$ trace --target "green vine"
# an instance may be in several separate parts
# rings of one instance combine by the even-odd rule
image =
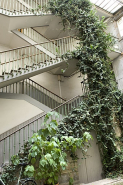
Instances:
[[[123,105],[123,96],[120,91],[118,91],[111,65],[110,59],[108,56],[108,52],[112,46],[113,46],[114,42],[110,34],[105,33],[106,26],[104,23],[104,18],[100,21],[96,15],[92,3],[88,0],[50,0],[49,6],[49,10],[54,14],[61,17],[63,24],[64,28],[68,30],[68,25],[71,30],[75,32],[75,36],[80,40],[80,44],[75,51],[66,53],[62,58],[71,59],[73,58],[78,59],[78,65],[82,74],[86,74],[88,78],[89,90],[88,96],[81,103],[79,107],[75,109],[64,119],[64,123],[58,127],[61,131],[60,135],[61,134],[66,135],[72,135],[79,138],[86,130],[95,130],[97,136],[97,140],[100,148],[104,170],[106,176],[112,176],[123,173],[122,160],[123,162],[123,149],[122,145],[123,141],[122,137],[123,133]],[[120,127],[122,133],[120,137],[117,136],[116,131],[116,127]]]

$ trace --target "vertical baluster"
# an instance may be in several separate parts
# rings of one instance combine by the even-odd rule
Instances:
[[[17,82],[15,83],[16,89],[16,95],[17,93]]]
[[[40,86],[37,86],[37,100],[40,101],[40,96],[39,92]]]
[[[42,87],[43,94],[42,99],[42,103],[45,104],[45,97],[44,88]]]
[[[48,95],[48,91],[46,89],[46,105],[49,106],[49,100]]]
[[[6,9],[5,7],[6,3],[5,2],[7,1],[3,0],[3,9],[6,15]]]
[[[37,122],[37,131],[36,129],[37,133],[39,129],[38,128],[38,123],[39,119],[35,122]]]
[[[74,38],[72,37],[70,37],[71,50],[72,52],[74,50],[73,43]]]
[[[64,40],[62,38],[61,48],[61,52],[62,50],[61,55],[64,54]]]
[[[26,95],[27,93],[27,79],[25,79],[24,82],[24,86],[25,88],[24,87],[25,93]]]
[[[68,52],[67,51],[66,42],[66,38],[64,38],[64,46],[65,50],[64,53]]]
[[[8,11],[8,1],[6,1],[6,14]]]
[[[6,142],[5,143],[6,140],[4,138],[4,142],[3,146],[4,144],[3,148],[4,146],[3,157],[3,164],[5,161],[5,154]]]
[[[60,46],[60,38],[58,41],[58,55],[60,56],[61,55]]]
[[[38,58],[37,59],[38,56],[38,50],[36,46],[36,68],[37,70]]]
[[[45,63],[45,55],[46,55],[43,51],[42,56],[42,61],[43,59],[42,63],[43,61],[43,67]]]
[[[23,145],[25,142],[25,126],[23,129]]]
[[[21,12],[20,2],[17,3],[19,3],[18,6],[18,14],[22,13]]]
[[[31,6],[33,9],[32,0],[31,1]]]
[[[6,86],[6,91],[5,89],[6,93],[8,93],[8,88],[7,87],[9,86]]]
[[[25,58],[23,61],[23,66],[21,67],[26,68],[26,64],[29,65],[29,59],[27,55],[27,49],[26,46],[24,50]],[[23,71],[26,72],[26,70]]]
[[[15,86],[16,84],[14,82],[13,87],[13,93],[15,93]]]
[[[12,66],[11,59],[11,50],[9,53],[9,65],[8,70],[10,73],[11,69],[11,64]]]
[[[16,1],[15,11],[15,15],[17,12],[17,3],[19,2]]]
[[[30,87],[31,89],[30,84],[30,80],[29,83],[29,97],[31,93],[31,90]]]
[[[2,76],[2,53],[0,53],[0,73]]]
[[[39,85],[39,102],[41,102],[42,94],[41,87]]]
[[[7,65],[7,53],[5,51],[5,61],[4,70],[4,74],[5,76]]]
[[[2,8],[2,1],[0,1],[0,8]]]
[[[15,50],[13,50],[13,70],[16,70],[16,66],[15,55]]]
[[[14,156],[16,153],[16,133],[14,133]]]
[[[35,83],[33,81],[32,84],[32,96],[35,100],[35,95],[36,89],[35,89],[33,84]]]
[[[30,62],[31,58],[30,55],[30,51],[31,47],[29,47],[29,65],[30,67]],[[29,70],[32,70],[30,68],[29,66]]]
[[[11,151],[11,144],[10,140],[11,136],[9,136],[9,165],[10,163]]]
[[[66,38],[66,48],[68,49],[66,49],[68,53],[69,47],[69,38],[70,37]]]
[[[30,137],[29,131],[30,129],[29,128],[29,124],[28,127],[28,134],[27,132],[28,136],[28,141]]]
[[[34,33],[33,29],[30,28],[31,32],[31,37],[33,41],[34,39]]]
[[[57,49],[56,41],[54,41],[53,44],[53,54],[56,55],[56,47]]]
[[[24,5],[22,3],[22,14],[24,14]]]
[[[21,147],[21,138],[20,129],[19,131],[19,135],[18,133],[19,137],[19,151]]]
[[[54,94],[55,103],[54,108],[57,107],[57,101],[55,96]]]
[[[73,50],[73,48],[72,37],[70,37],[70,48],[72,52]]]
[[[57,39],[56,44],[57,42],[57,50],[56,55],[58,56],[59,47],[59,43]]]
[[[34,133],[34,122],[32,123],[33,127],[32,133]]]
[[[29,13],[27,11],[27,7],[25,5],[25,14]],[[26,2],[26,4],[27,4],[27,3]]]

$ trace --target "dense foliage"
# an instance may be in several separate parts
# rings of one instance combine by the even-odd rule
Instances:
[[[56,133],[59,132],[57,120],[52,119],[48,125],[46,121],[50,118],[48,117],[53,115],[53,112],[49,112],[45,118],[44,123],[44,128],[39,130],[39,132],[34,134],[30,140],[31,149],[29,151],[29,161],[31,161],[31,165],[28,165],[25,170],[24,174],[27,176],[31,177],[35,177],[35,179],[43,181],[43,184],[55,184],[58,182],[58,178],[61,173],[62,170],[65,170],[68,164],[67,159],[67,154],[74,154],[71,156],[75,156],[75,153],[77,149],[81,149],[83,151],[87,148],[88,144],[88,142],[91,138],[91,135],[87,132],[85,132],[81,138],[75,138],[72,136],[62,136],[59,140]]]
[[[82,74],[86,74],[88,78],[89,92],[87,98],[83,100],[78,108],[73,110],[64,121],[65,124],[60,125],[61,134],[72,135],[79,138],[85,130],[95,130],[97,136],[97,140],[99,145],[105,174],[107,175],[112,174],[118,174],[123,172],[122,162],[123,158],[122,147],[122,134],[118,138],[115,130],[120,127],[121,131],[123,127],[122,125],[123,117],[122,108],[123,101],[121,92],[117,88],[114,77],[114,73],[113,73],[110,60],[108,56],[108,50],[112,47],[114,42],[110,34],[105,33],[106,26],[104,23],[104,18],[100,21],[95,12],[92,5],[89,0],[50,0],[49,10],[54,14],[61,17],[64,27],[65,28],[74,31],[76,37],[80,40],[80,44],[73,53],[68,52],[62,57],[68,59],[74,58],[79,60],[78,65]]]
[[[59,130],[57,121],[55,119],[49,119],[55,114],[55,118],[59,117],[57,112],[49,112],[46,116],[42,125],[43,128],[38,131],[38,133],[34,133],[33,135],[27,143],[26,141],[24,145],[17,155],[13,155],[11,158],[11,164],[7,166],[4,167],[4,172],[2,176],[2,180],[4,181],[6,185],[8,185],[12,182],[13,183],[17,181],[17,177],[18,173],[16,172],[20,170],[20,163],[26,163],[28,164],[23,171],[23,178],[28,177],[32,178],[32,177],[36,180],[37,180],[43,184],[50,184],[54,185],[58,183],[58,178],[63,170],[65,170],[68,165],[68,156],[72,158],[74,161],[78,159],[76,153],[76,149],[81,149],[82,153],[85,155],[88,147],[90,146],[89,142],[92,138],[92,137],[88,132],[84,132],[82,137],[80,138],[75,138],[72,136],[65,136],[61,135],[59,139],[58,136]],[[70,184],[73,184],[73,180],[70,176]],[[52,120],[47,123],[48,119]]]

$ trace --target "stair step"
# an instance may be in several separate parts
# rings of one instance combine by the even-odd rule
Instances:
[[[23,73],[19,70],[11,70],[12,76],[16,76],[18,72],[20,74]]]
[[[6,75],[10,75],[12,73],[7,72],[3,72],[2,74],[4,77],[5,73]]]
[[[32,66],[26,65],[26,68],[34,68],[36,67]]]
[[[28,70],[25,68],[19,68],[19,70],[23,69],[21,70]]]
[[[12,75],[11,71],[10,73],[8,72],[3,72],[2,74],[3,78],[2,82],[4,79],[7,79],[14,76]]]
[[[40,62],[36,64],[33,64],[33,66],[38,65],[44,64],[42,63],[44,62]]]
[[[1,83],[4,79],[4,76],[2,75],[0,75],[0,81]]]
[[[18,70],[22,72],[23,73],[27,72],[28,71],[30,70],[26,68],[19,68]]]
[[[14,72],[22,72],[19,70],[11,70],[12,74]]]

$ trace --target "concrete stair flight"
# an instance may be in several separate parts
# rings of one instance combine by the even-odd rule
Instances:
[[[38,46],[36,41],[35,43],[35,41],[31,39],[31,38],[26,35],[22,33],[17,30],[13,30],[12,32],[18,36],[20,37],[27,42],[32,45],[35,45],[35,47],[49,56],[53,58],[56,58],[56,54],[55,56],[51,51],[50,53],[48,49],[45,49],[44,45],[46,44],[44,43],[45,41],[38,42],[39,43],[43,43],[39,45]],[[49,45],[49,40],[48,43]],[[50,43],[51,45],[51,42]]]
[[[55,55],[58,55],[59,51],[60,43],[63,41],[61,40],[57,40],[53,42],[52,41],[51,43],[49,39],[45,37],[41,34],[32,28],[24,28],[26,29],[21,29],[22,33],[26,36],[27,40],[26,38],[25,40],[29,41],[29,43],[34,42],[39,43],[43,42],[44,44],[43,43],[42,47],[49,51]],[[65,46],[65,42],[63,46],[64,48]],[[24,38],[24,36],[22,37]],[[67,41],[66,39],[65,41]],[[50,44],[48,43],[50,42]]]
[[[63,61],[61,58],[53,57],[51,57],[46,54],[33,45],[31,46],[23,47],[5,51],[4,52],[0,52],[0,87],[3,87],[16,82],[35,75],[39,74],[39,73],[48,71],[56,67],[60,66]]]
[[[6,94],[10,93],[13,94],[23,94],[27,95],[43,104],[48,107],[52,109],[53,109],[63,103],[65,103],[66,100],[63,98],[52,92],[44,87],[40,85],[34,81],[30,79],[26,79],[20,82],[15,83],[8,86],[4,87],[0,89],[0,92]]]
[[[75,38],[71,37],[67,37],[59,39],[49,41],[45,42],[37,43],[22,33],[16,30],[13,31],[13,32],[24,39],[32,45],[25,46],[20,48],[12,49],[0,52],[0,88],[16,82],[20,81],[24,79],[29,78],[40,73],[48,71],[54,68],[55,68],[59,67],[64,60],[61,57],[63,53],[64,55],[67,51],[71,51],[75,50],[78,41]],[[56,48],[56,41],[57,43],[57,51]]]

